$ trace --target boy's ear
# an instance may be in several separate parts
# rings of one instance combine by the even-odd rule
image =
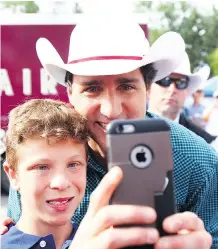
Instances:
[[[10,182],[10,185],[14,190],[19,191],[20,187],[19,185],[18,176],[16,171],[10,168],[7,162],[5,162],[3,166],[4,170],[8,177]]]

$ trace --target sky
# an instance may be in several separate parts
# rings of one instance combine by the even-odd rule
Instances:
[[[89,9],[97,11],[96,10],[96,6],[102,5],[100,6],[102,7],[106,6],[108,5],[104,3],[111,2],[109,3],[114,2],[114,5],[119,6],[117,5],[122,5],[122,9],[128,10],[132,11],[134,9],[134,5],[138,2],[145,2],[142,0],[62,0],[58,1],[50,0],[35,0],[35,1],[40,8],[40,12],[49,12],[53,9],[51,8],[56,6],[56,7],[59,11],[64,12],[71,12],[72,14],[72,9],[75,3],[79,3],[83,10],[87,11]],[[218,0],[203,0],[199,1],[195,0],[188,0],[187,2],[191,3],[192,4],[199,10],[204,13],[209,11],[212,7],[213,3],[218,9]],[[151,2],[153,2],[157,3],[157,4],[161,2],[168,2],[170,1],[164,0],[155,0]],[[174,3],[179,2],[175,0],[171,0],[170,2],[174,2]],[[92,2],[96,3],[98,4],[92,4],[94,3]],[[0,3],[2,2],[1,0]],[[11,1],[6,1],[9,2]]]
[[[62,0],[58,1],[50,0],[35,0],[36,4],[40,7],[40,13],[49,14],[47,13],[65,14],[69,14],[70,18],[74,10],[77,2],[84,12],[95,11],[95,12],[99,9],[104,9],[108,12],[111,7],[111,12],[115,10],[121,9],[122,12],[126,11],[129,12],[133,12],[137,3],[143,0]],[[140,18],[138,18],[139,22],[143,23],[144,22],[148,24],[151,28],[155,28],[159,27],[164,23],[160,23],[161,19],[159,13],[158,13],[151,9],[150,11],[145,14],[141,14]],[[218,8],[218,0],[203,0],[199,1],[193,0],[186,1],[190,3],[194,6],[203,14],[208,14],[212,8],[213,4]],[[155,5],[162,2],[173,2],[176,4],[178,1],[173,0],[169,1],[163,0],[154,0]],[[12,10],[4,9],[0,9],[0,12],[8,13],[12,13]],[[113,5],[110,4],[113,3]]]
[[[90,9],[95,9],[96,11],[96,7],[93,6],[93,2],[98,3],[98,7],[100,5],[104,6],[100,3],[104,3],[106,7],[105,3],[110,1],[110,3],[114,1],[114,5],[118,6],[120,2],[120,5],[127,10],[133,10],[134,6],[135,3],[140,2],[144,2],[141,0],[91,0],[93,1],[87,0],[67,0],[57,1],[41,0],[37,0],[39,1],[34,1],[41,6],[39,7],[45,10],[47,9],[51,2],[65,2],[67,7],[68,6],[69,6],[76,2],[85,10]],[[218,0],[203,0],[199,1],[195,0],[188,0],[187,2],[191,3],[192,4],[199,10],[203,12],[207,12],[208,11],[212,8],[213,4],[218,8]],[[174,0],[169,1],[165,0],[155,0],[151,2],[153,2],[157,3],[157,4],[161,2],[173,2],[175,3],[179,1]]]

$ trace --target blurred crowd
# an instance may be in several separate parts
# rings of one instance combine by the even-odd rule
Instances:
[[[185,109],[187,116],[197,125],[201,127],[211,134],[211,135],[218,136],[218,91],[215,91],[211,99],[209,104],[205,102],[205,98],[203,89],[199,89],[194,93],[192,94],[193,102],[192,104],[188,105]]]

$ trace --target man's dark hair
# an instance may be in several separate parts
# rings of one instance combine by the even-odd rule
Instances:
[[[157,73],[157,71],[154,67],[153,63],[149,63],[151,64],[148,64],[144,66],[140,67],[140,71],[143,77],[146,87],[147,90],[151,88],[150,87]]]
[[[144,66],[140,67],[140,71],[142,75],[147,89],[149,89],[151,84],[153,81],[156,75],[157,71],[154,67],[153,63],[149,63],[151,64],[148,64]],[[73,80],[73,74],[68,71],[66,72],[65,81],[68,87],[71,87]]]

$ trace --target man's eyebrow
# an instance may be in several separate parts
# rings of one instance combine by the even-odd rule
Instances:
[[[91,80],[89,81],[84,81],[80,83],[82,86],[92,86],[101,85],[102,83],[102,81],[100,80]]]
[[[136,78],[128,78],[122,77],[124,78],[118,78],[116,81],[117,84],[132,83],[137,82],[140,80]]]

